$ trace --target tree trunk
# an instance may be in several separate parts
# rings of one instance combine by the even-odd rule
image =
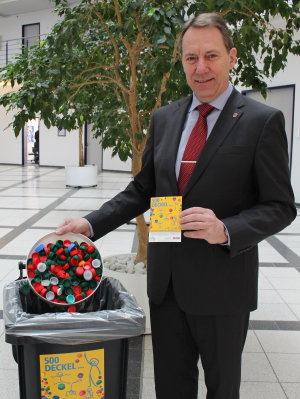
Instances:
[[[141,215],[136,218],[137,226],[137,230],[138,246],[136,258],[134,263],[142,262],[147,263],[147,257],[148,235],[148,227],[145,220],[144,215]],[[133,151],[132,164],[132,173],[134,177],[141,169],[142,151],[139,152]],[[141,147],[144,147],[146,140],[145,140]],[[149,205],[150,207],[150,200]]]
[[[147,254],[148,234],[148,227],[145,220],[144,215],[141,215],[136,218],[137,226],[138,247],[137,251],[137,255],[134,263],[144,262],[146,265],[147,261]]]
[[[81,125],[79,128],[79,166],[84,166],[84,159],[83,142],[83,128]]]

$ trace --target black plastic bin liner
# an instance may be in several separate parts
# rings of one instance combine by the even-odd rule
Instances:
[[[113,278],[104,277],[100,285],[97,295],[93,295],[93,303],[88,304],[85,313],[53,312],[49,308],[49,312],[41,314],[35,309],[36,313],[31,313],[29,300],[21,300],[20,289],[27,280],[18,280],[6,285],[3,292],[3,314],[6,336],[6,342],[16,345],[44,343],[70,345],[79,345],[87,343],[100,342],[109,340],[127,338],[143,334],[145,330],[145,315],[133,296],[124,287],[119,281]],[[37,297],[38,301],[43,302]]]

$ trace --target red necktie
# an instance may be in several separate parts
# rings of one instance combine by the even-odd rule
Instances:
[[[191,176],[198,158],[206,142],[207,132],[207,123],[206,118],[208,114],[212,111],[214,107],[209,104],[204,103],[198,106],[199,116],[197,121],[191,133],[186,146],[181,163],[179,175],[178,180],[178,188],[179,194],[182,194]]]

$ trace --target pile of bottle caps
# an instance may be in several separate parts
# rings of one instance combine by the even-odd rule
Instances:
[[[83,241],[79,243],[68,239],[62,240],[58,239],[56,242],[42,243],[32,250],[27,260],[27,274],[31,287],[39,296],[45,300],[58,304],[68,305],[68,312],[76,311],[76,304],[90,297],[98,287],[101,281],[103,270],[101,258],[98,250],[92,243]]]

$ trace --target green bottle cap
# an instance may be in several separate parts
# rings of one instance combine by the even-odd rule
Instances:
[[[90,280],[89,286],[90,288],[95,289],[97,287],[98,283],[96,280],[92,280],[91,282]]]
[[[70,280],[66,279],[63,281],[63,285],[66,289],[67,288],[71,286],[71,284]]]
[[[28,282],[27,282],[20,287],[20,291],[25,295],[28,295],[30,292],[31,288]]]

